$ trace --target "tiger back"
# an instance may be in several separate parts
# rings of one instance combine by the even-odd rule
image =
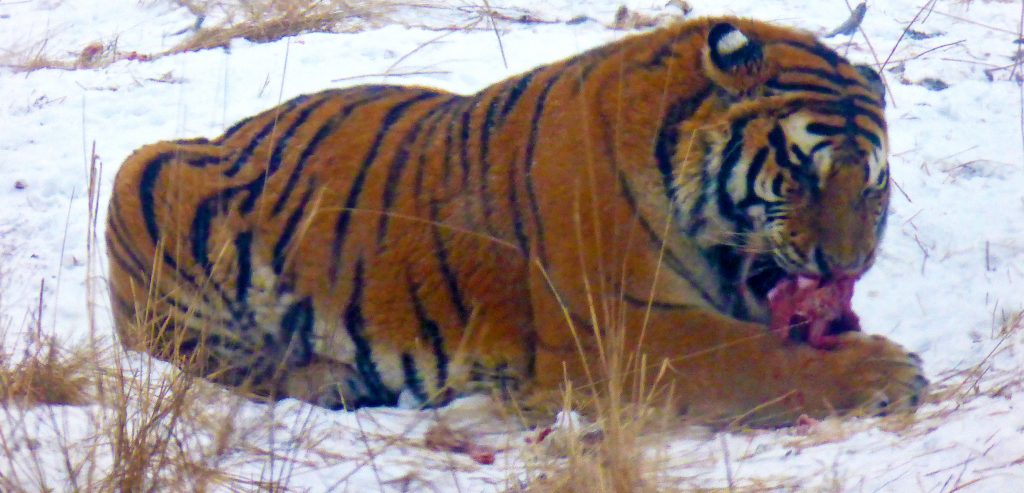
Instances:
[[[692,20],[632,37],[502,81],[468,97],[420,87],[361,86],[301,96],[236,124],[218,138],[163,142],[143,147],[128,158],[116,177],[107,223],[111,294],[117,331],[125,345],[171,360],[211,380],[275,398],[293,397],[331,408],[396,404],[403,393],[422,405],[435,405],[469,392],[496,391],[504,395],[552,393],[568,381],[596,392],[608,373],[600,364],[607,335],[617,334],[623,350],[647,362],[629,371],[672,389],[668,404],[699,419],[781,425],[801,414],[820,416],[835,411],[913,409],[925,385],[918,358],[890,341],[856,331],[834,335],[842,345],[829,349],[769,335],[769,290],[789,278],[852,279],[871,266],[883,228],[889,194],[882,85],[874,71],[850,63],[802,32],[738,18]]]

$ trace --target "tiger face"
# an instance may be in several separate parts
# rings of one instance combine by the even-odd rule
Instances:
[[[760,177],[760,188],[770,202],[765,208],[763,227],[775,261],[787,271],[827,278],[859,277],[871,264],[883,231],[888,203],[888,173],[884,147],[878,147],[869,139],[853,135],[843,135],[841,125],[827,125],[831,115],[806,115],[807,111],[802,111],[779,122],[791,147],[776,150],[775,172]]]
[[[877,246],[883,232],[889,197],[888,174],[884,145],[875,146],[885,137],[851,135],[843,130],[845,116],[803,109],[789,115],[752,122],[749,139],[768,143],[755,153],[748,166],[764,170],[755,176],[747,194],[738,201],[755,235],[761,236],[754,243],[770,252],[772,260],[787,273],[819,277],[824,279],[858,277],[873,263]]]
[[[739,284],[749,318],[762,319],[768,316],[767,293],[783,279],[805,277],[823,283],[856,281],[872,264],[884,229],[889,199],[889,180],[883,86],[880,77],[870,67],[853,65],[817,44],[791,40],[751,39],[730,26],[712,28],[704,68],[719,86],[714,117],[699,130],[712,158],[700,164],[713,179],[702,184],[707,193],[702,198],[714,219],[698,218],[708,227],[706,244],[728,245],[738,250],[743,262]],[[686,203],[686,211],[700,210]]]

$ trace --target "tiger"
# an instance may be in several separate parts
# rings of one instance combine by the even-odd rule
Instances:
[[[884,84],[874,68],[852,64],[805,31],[733,16],[685,20],[637,34],[501,81],[470,95],[401,85],[363,85],[302,95],[235,124],[215,139],[174,140],[144,146],[126,158],[113,183],[106,226],[110,293],[116,331],[123,346],[164,359],[218,384],[274,399],[292,398],[337,411],[372,406],[438,407],[467,394],[490,392],[524,401],[572,388],[597,395],[614,373],[607,366],[609,341],[618,341],[638,388],[668,388],[653,395],[673,413],[702,422],[776,426],[839,414],[914,412],[928,388],[920,357],[882,336],[836,322],[828,324],[831,344],[817,344],[795,330],[780,337],[773,331],[771,293],[796,280],[849,288],[874,262],[885,226],[890,194]]]

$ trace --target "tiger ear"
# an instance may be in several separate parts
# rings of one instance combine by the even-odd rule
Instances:
[[[734,93],[746,92],[764,81],[766,69],[762,44],[750,38],[730,23],[723,22],[713,25],[708,34],[705,52],[705,72],[716,83]]]
[[[854,67],[863,78],[868,82],[868,87],[879,97],[884,107],[885,97],[885,85],[878,72],[868,65],[859,64],[854,66]]]

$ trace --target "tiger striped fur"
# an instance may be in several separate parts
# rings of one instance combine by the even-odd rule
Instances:
[[[118,333],[126,346],[176,362],[216,382],[276,398],[293,397],[334,409],[396,404],[403,391],[423,405],[436,405],[470,392],[497,391],[510,396],[555,394],[567,379],[582,389],[609,376],[600,364],[605,339],[616,332],[629,355],[646,364],[641,383],[671,386],[666,403],[697,419],[770,425],[791,423],[801,413],[813,417],[865,409],[870,413],[914,409],[926,385],[918,358],[887,339],[854,331],[838,334],[841,344],[828,351],[768,334],[767,290],[784,276],[859,276],[872,264],[883,231],[889,196],[884,90],[874,70],[851,63],[803,32],[745,19],[711,18],[689,21],[628,38],[505,80],[467,97],[422,87],[361,86],[301,96],[240,122],[217,138],[162,142],[141,148],[129,157],[116,176],[107,225],[111,295]]]

